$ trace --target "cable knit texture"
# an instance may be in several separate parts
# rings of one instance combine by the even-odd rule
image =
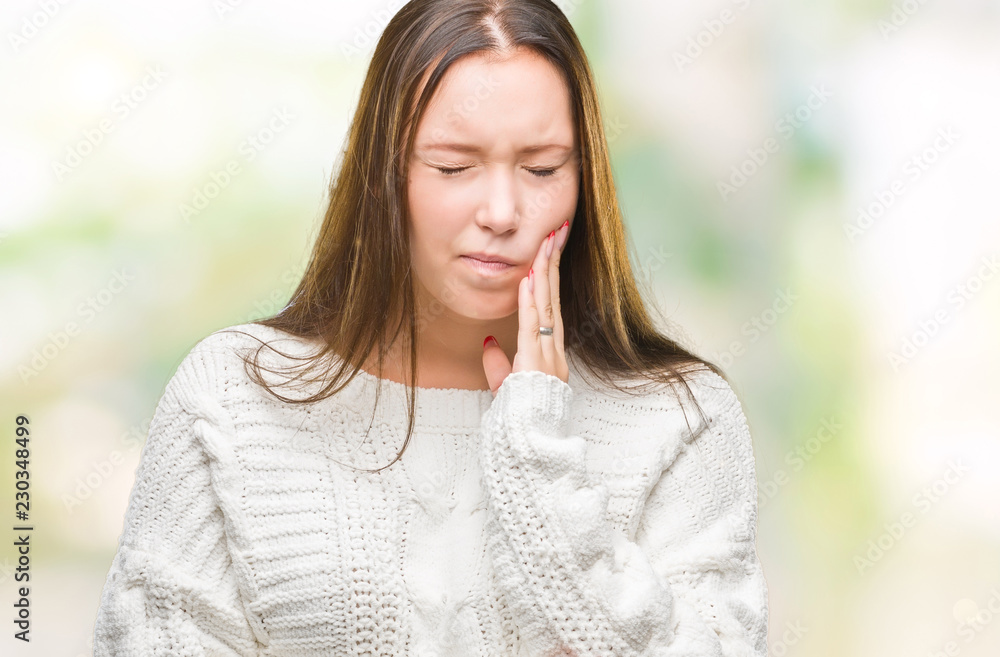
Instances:
[[[503,381],[495,400],[489,390],[418,388],[414,432],[400,461],[376,474],[357,471],[387,465],[404,443],[407,415],[406,386],[385,379],[376,407],[377,378],[363,371],[336,395],[312,405],[283,404],[248,379],[238,354],[261,343],[237,330],[252,334],[284,351],[307,355],[314,345],[261,325],[243,324],[215,332],[198,343],[179,364],[157,406],[139,463],[118,546],[104,587],[95,626],[94,656],[186,656],[585,657],[654,657],[765,656],[768,591],[755,549],[757,508],[754,459],[748,425],[733,389],[713,372],[692,373],[688,380],[708,422],[689,403],[664,387],[635,397],[585,381],[571,364],[569,383],[539,371],[514,372]],[[288,364],[265,348],[261,360],[270,367]],[[313,393],[280,387],[283,396]]]

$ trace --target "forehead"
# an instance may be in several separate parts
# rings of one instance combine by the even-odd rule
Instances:
[[[470,55],[457,61],[449,67],[435,92],[419,125],[416,137],[416,149],[446,150],[445,145],[465,145],[469,151],[487,151],[495,148],[521,151],[548,144],[576,145],[570,93],[562,74],[553,64],[532,51],[521,49],[515,55],[499,61],[480,54]]]

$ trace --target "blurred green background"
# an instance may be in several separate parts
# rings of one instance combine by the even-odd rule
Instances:
[[[667,329],[697,352],[725,366],[744,405],[755,443],[760,506],[758,551],[770,586],[770,655],[828,656],[1000,655],[1000,275],[1000,215],[996,198],[1000,131],[1000,2],[965,0],[950,2],[675,2],[582,0],[560,3],[581,36],[596,74],[637,272]],[[149,5],[113,0],[66,3],[17,0],[0,9],[4,40],[0,64],[0,397],[3,401],[0,483],[8,520],[0,531],[0,599],[10,616],[15,597],[14,424],[18,413],[31,419],[32,642],[15,641],[11,621],[0,640],[3,655],[90,655],[93,623],[151,415],[169,377],[193,344],[216,329],[272,314],[284,306],[303,268],[375,41],[399,2],[320,3],[225,0]]]

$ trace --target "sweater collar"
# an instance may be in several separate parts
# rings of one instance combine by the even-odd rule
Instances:
[[[423,426],[465,428],[478,427],[486,410],[490,407],[493,397],[490,390],[475,390],[456,388],[418,387],[414,389],[415,424]],[[377,414],[393,424],[406,422],[408,410],[408,388],[406,384],[387,379],[380,379],[360,368],[350,385],[354,386],[359,396],[369,404],[365,410],[369,412],[374,402],[377,388],[381,385]]]

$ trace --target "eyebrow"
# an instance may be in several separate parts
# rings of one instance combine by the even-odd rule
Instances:
[[[479,154],[483,150],[478,146],[470,144],[454,143],[431,143],[422,147],[427,150],[448,150],[456,152]],[[526,153],[533,153],[546,150],[558,150],[564,152],[573,151],[572,147],[561,144],[549,143],[551,144],[538,144],[525,147],[519,152]]]

